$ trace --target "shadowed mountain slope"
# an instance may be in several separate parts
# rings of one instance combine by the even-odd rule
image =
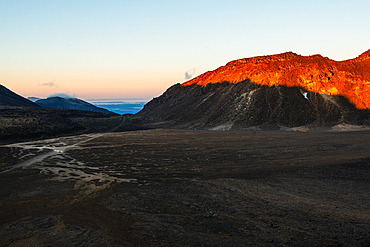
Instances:
[[[85,101],[75,98],[49,97],[51,98],[43,99],[35,101],[35,103],[43,107],[48,108],[60,109],[81,110],[90,111],[94,112],[107,113],[111,114],[113,113],[105,109],[98,107],[95,106]]]
[[[38,105],[23,97],[13,92],[2,85],[0,85],[0,106],[15,107],[39,107]]]
[[[330,126],[341,123],[347,123],[359,125],[368,124],[369,111],[357,109],[342,96],[324,95],[307,91],[303,88],[279,86],[268,87],[255,84],[248,81],[244,81],[236,84],[231,84],[226,82],[217,84],[209,84],[205,87],[198,85],[183,86],[179,84],[172,86],[163,95],[151,101],[136,115],[146,117],[149,121],[158,122],[166,122],[177,126],[194,128],[233,129],[241,129],[256,126],[270,128],[279,128],[279,126],[294,127],[306,125],[325,126]]]

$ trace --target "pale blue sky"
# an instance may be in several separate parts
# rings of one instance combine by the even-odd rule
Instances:
[[[231,60],[259,55],[268,55],[291,51],[304,55],[321,54],[335,60],[351,59],[370,48],[370,1],[331,1],[327,0],[315,1],[290,1],[286,0],[236,1],[99,1],[95,0],[83,1],[38,1],[0,0],[0,83],[25,96],[36,96],[43,97],[53,93],[64,93],[75,94],[82,98],[150,98],[158,96],[170,86],[185,79],[185,72],[196,67],[196,75],[225,64]]]

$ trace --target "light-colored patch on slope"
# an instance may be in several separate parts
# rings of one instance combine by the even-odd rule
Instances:
[[[332,127],[330,131],[335,132],[352,131],[369,131],[370,129],[370,127],[366,126],[354,125],[342,123],[337,125],[336,125]]]
[[[338,107],[340,107],[337,102],[334,101],[331,95],[321,94],[320,94],[324,99],[325,101],[329,101],[330,102]]]
[[[233,124],[234,123],[228,123],[220,125],[219,125],[209,129],[209,130],[216,131],[221,131],[230,130],[232,128]]]

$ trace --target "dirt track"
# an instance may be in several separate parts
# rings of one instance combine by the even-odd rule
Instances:
[[[250,131],[237,132],[176,130],[148,130],[132,132],[112,133],[81,144],[77,147],[47,158],[24,169],[16,169],[0,175],[0,243],[6,246],[71,246],[75,245],[98,246],[207,246],[316,246],[370,246],[370,198],[368,189],[370,184],[370,132],[322,132]],[[24,160],[25,149],[21,147],[1,147],[2,163],[12,165]],[[69,144],[80,142],[82,137],[72,137],[63,141]],[[27,149],[28,158],[41,150]]]

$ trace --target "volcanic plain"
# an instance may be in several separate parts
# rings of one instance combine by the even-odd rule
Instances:
[[[156,129],[129,131],[122,123],[115,131],[103,134],[93,133],[28,142],[7,144],[0,147],[0,246],[370,246],[370,132],[365,130],[336,132],[332,131],[221,131],[166,129]]]

